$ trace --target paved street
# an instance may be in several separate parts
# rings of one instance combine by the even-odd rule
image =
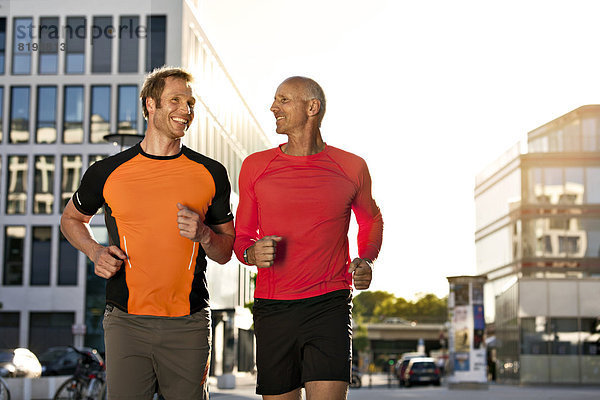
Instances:
[[[548,387],[528,386],[524,387],[505,385],[490,385],[488,390],[450,390],[444,386],[438,387],[426,386],[428,387],[400,388],[395,384],[388,388],[387,376],[377,374],[372,377],[372,387],[369,389],[369,376],[363,376],[363,387],[359,389],[350,389],[348,400],[377,400],[400,399],[437,400],[439,399],[450,400],[586,400],[596,400],[600,398],[600,387],[580,386],[556,386]],[[254,394],[254,379],[252,375],[238,376],[235,389],[229,390],[216,388],[216,380],[211,381],[211,399],[222,400],[256,400],[262,398]]]

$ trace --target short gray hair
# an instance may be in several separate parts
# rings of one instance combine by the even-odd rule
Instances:
[[[293,80],[297,80],[301,81],[304,85],[305,89],[305,100],[310,100],[315,99],[319,100],[320,104],[320,108],[319,113],[320,120],[322,120],[326,110],[326,100],[324,92],[321,86],[317,82],[310,78],[302,76],[293,76],[284,80],[284,82]]]

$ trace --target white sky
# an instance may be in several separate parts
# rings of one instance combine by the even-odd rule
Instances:
[[[321,131],[326,142],[364,157],[368,163],[373,180],[373,191],[384,217],[384,242],[370,290],[385,290],[412,300],[417,293],[448,294],[447,276],[475,274],[474,224],[474,176],[531,130],[582,105],[600,103],[600,1],[517,1],[271,0],[200,0],[203,27],[228,71],[274,144],[286,141],[274,133],[274,119],[269,109],[276,87],[286,76],[309,75],[323,86],[329,103]]]

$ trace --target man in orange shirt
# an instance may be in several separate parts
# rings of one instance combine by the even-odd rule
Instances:
[[[230,187],[225,168],[218,162],[182,146],[181,139],[193,121],[195,100],[191,88],[192,75],[179,68],[163,68],[154,71],[147,77],[140,94],[147,127],[144,139],[135,146],[94,164],[86,171],[79,188],[64,210],[60,228],[68,240],[94,262],[96,275],[107,279],[104,322],[109,398],[128,399],[151,399],[158,384],[165,398],[208,399],[207,378],[209,364],[211,330],[206,277],[206,257],[223,264],[230,260],[235,235],[229,201]],[[104,247],[94,239],[89,228],[89,222],[99,207],[104,207],[110,245]]]
[[[308,400],[340,400],[346,398],[351,368],[351,287],[361,290],[369,288],[372,276],[372,264],[379,252],[382,240],[383,222],[380,211],[371,195],[371,179],[365,161],[357,156],[326,144],[321,137],[320,124],[325,112],[325,97],[321,88],[314,80],[302,77],[287,78],[278,88],[271,109],[276,119],[277,133],[287,135],[288,142],[278,147],[250,155],[243,163],[239,178],[240,198],[237,212],[235,252],[239,260],[258,267],[253,314],[257,346],[257,391],[264,399],[297,400],[301,398],[301,387],[305,387]],[[359,256],[351,261],[348,242],[348,227],[353,212],[359,225],[358,241]]]

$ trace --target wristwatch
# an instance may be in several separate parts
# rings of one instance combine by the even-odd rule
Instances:
[[[243,258],[245,263],[249,264],[248,257],[248,253],[247,255],[248,249],[249,248],[246,248],[243,253]]]

